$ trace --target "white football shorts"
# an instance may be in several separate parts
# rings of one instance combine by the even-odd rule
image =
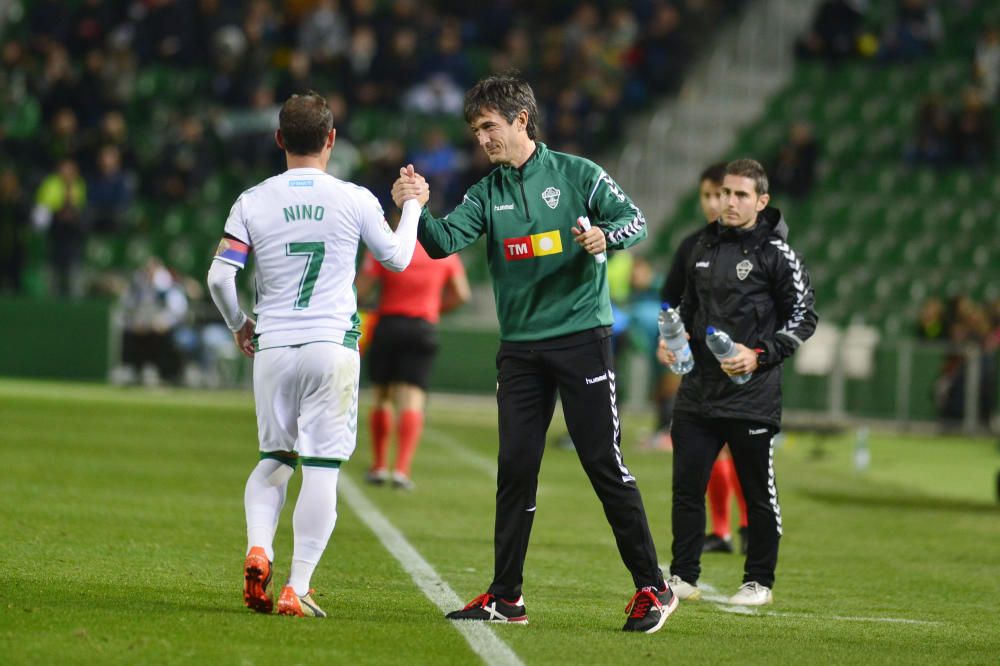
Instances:
[[[335,467],[350,458],[356,446],[360,360],[358,351],[333,342],[317,342],[297,346],[268,348],[256,352],[253,372],[259,443],[262,457],[273,457],[293,465],[297,461],[305,465]]]

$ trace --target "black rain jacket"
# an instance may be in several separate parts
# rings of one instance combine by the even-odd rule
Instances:
[[[715,221],[697,234],[697,240],[684,260],[685,286],[679,309],[688,332],[695,363],[694,369],[682,379],[675,410],[704,417],[740,419],[781,426],[781,364],[814,332],[818,318],[815,311],[815,297],[806,268],[797,254],[787,243],[788,227],[777,208],[764,208],[755,227],[745,231],[729,229]],[[705,342],[708,326],[725,331],[736,342],[759,351],[760,366],[746,384],[737,385],[725,374]]]

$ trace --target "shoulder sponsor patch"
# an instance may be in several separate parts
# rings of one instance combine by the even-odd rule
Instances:
[[[526,236],[504,239],[503,243],[505,258],[510,261],[532,258],[561,253],[563,249],[559,229],[553,231]]]

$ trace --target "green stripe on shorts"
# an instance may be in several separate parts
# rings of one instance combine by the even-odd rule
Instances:
[[[272,459],[287,465],[295,469],[299,463],[300,459],[297,453],[285,451],[260,451],[259,454],[261,460],[268,459]]]
[[[346,461],[339,459],[316,457],[311,457],[301,456],[299,459],[304,467],[305,466],[331,468],[340,468],[341,464]]]

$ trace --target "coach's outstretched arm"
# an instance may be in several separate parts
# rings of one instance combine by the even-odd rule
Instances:
[[[483,188],[479,182],[467,191],[461,203],[450,213],[442,219],[436,218],[425,208],[421,213],[416,237],[430,257],[439,259],[455,253],[472,244],[484,233],[486,221],[484,203],[487,199],[481,191]],[[397,189],[402,187],[408,177],[402,175],[393,186],[393,199],[399,205],[401,200],[397,195]],[[423,178],[418,174],[414,175],[418,178]]]

